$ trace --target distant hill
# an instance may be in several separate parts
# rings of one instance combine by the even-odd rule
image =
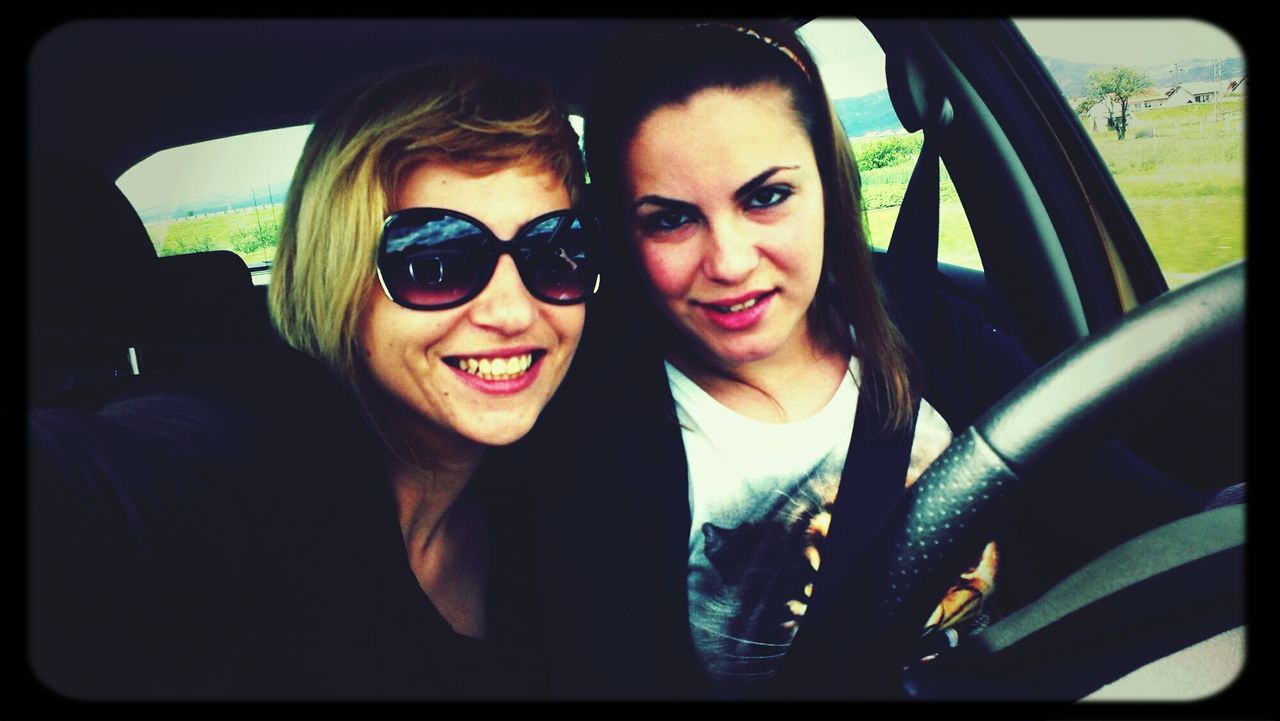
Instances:
[[[887,89],[882,90],[858,97],[836,99],[834,104],[839,118],[848,136],[853,137],[889,132],[896,133],[905,132],[892,106]]]
[[[899,122],[886,88],[863,96],[835,99],[835,108],[848,136],[857,137],[873,134],[906,132]],[[1177,82],[1214,81],[1214,65],[1216,61],[1212,59],[1187,59],[1178,61],[1176,77],[1172,65],[1130,67],[1148,75],[1156,88],[1172,88]],[[1046,68],[1068,97],[1078,97],[1087,94],[1087,73],[1093,69],[1109,69],[1116,64],[1081,63],[1052,57],[1042,57]],[[1246,71],[1243,57],[1221,59],[1218,78],[1223,81],[1242,77]]]
[[[1174,72],[1174,65],[1168,64],[1152,66],[1125,66],[1144,73],[1151,78],[1153,87],[1170,89],[1180,82],[1214,81],[1214,59],[1186,59],[1177,62],[1177,73]],[[1041,57],[1046,68],[1068,97],[1079,97],[1088,93],[1087,72],[1092,69],[1110,69],[1118,64],[1095,64],[1074,62],[1052,57]],[[1245,74],[1244,58],[1222,58],[1218,78],[1222,81],[1239,78]]]

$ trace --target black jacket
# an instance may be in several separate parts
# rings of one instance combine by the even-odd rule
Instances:
[[[536,689],[536,670],[505,644],[458,637],[421,591],[407,561],[379,442],[347,392],[320,365],[281,347],[260,352],[231,351],[202,378],[136,389],[99,409],[37,408],[29,415],[29,659],[34,683],[48,692],[77,699],[402,699],[522,697]],[[524,544],[516,524],[496,520],[494,598],[505,604],[490,609],[496,635],[513,643],[526,624],[509,621],[508,611],[524,608],[506,588],[528,565],[503,554]],[[493,506],[497,519],[512,504]]]
[[[565,391],[566,398],[577,398],[576,416],[571,424],[542,423],[537,433],[573,440],[556,477],[538,495],[535,570],[540,589],[539,608],[554,696],[617,699],[708,699],[716,695],[698,662],[689,630],[686,582],[690,520],[686,457],[661,357],[634,343],[614,340],[594,350],[614,362],[586,361],[593,367],[610,368],[602,377],[576,376],[581,385]],[[864,584],[857,566],[874,532],[901,497],[914,429],[880,434],[880,418],[863,393],[814,591],[794,642],[776,677],[760,689],[761,697],[803,700],[897,695],[892,679],[865,678],[862,638],[877,619],[849,617]],[[1001,577],[1015,576],[1006,597],[1028,599],[1063,571],[1117,540],[1185,512],[1190,503],[1148,504],[1146,519],[1135,519],[1124,489],[1159,482],[1115,448],[1080,483],[1060,485],[1040,498],[1048,513],[1023,519],[1041,542],[1001,551]],[[925,371],[923,394],[957,433],[1035,369],[1012,341],[985,322],[975,308],[942,294],[936,295],[925,331],[910,339]],[[1105,519],[1083,543],[1061,519],[1072,517],[1072,509]],[[1105,490],[1119,506],[1098,502]]]

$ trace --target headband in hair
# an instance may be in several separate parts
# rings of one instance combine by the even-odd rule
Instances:
[[[731,29],[762,41],[786,55],[801,71],[808,81],[813,82],[808,70],[797,54],[792,50],[773,39],[745,26],[722,23],[701,23],[694,26],[698,28],[705,27],[721,27]]]

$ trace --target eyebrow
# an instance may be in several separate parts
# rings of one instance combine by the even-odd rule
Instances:
[[[773,166],[754,177],[735,191],[734,196],[735,200],[740,201],[749,195],[767,182],[776,173],[783,170],[795,170],[800,166]]]
[[[783,170],[795,170],[800,166],[773,166],[758,174],[734,191],[734,199],[739,202],[766,183],[776,173]],[[680,210],[693,210],[697,207],[690,203],[656,195],[647,195],[639,198],[632,204],[632,211],[646,204],[650,204],[666,208]]]

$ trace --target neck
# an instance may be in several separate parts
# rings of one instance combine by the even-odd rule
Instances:
[[[439,533],[443,521],[449,517],[461,499],[482,458],[483,447],[462,440],[451,452],[444,452],[437,447],[426,455],[424,465],[398,459],[393,462],[391,480],[399,512],[399,519],[407,550],[413,555],[424,552],[441,537]]]
[[[729,364],[705,355],[693,356],[685,350],[676,349],[666,355],[668,360],[716,400],[742,415],[757,420],[780,423],[799,420],[811,416],[827,404],[835,394],[848,368],[849,358],[838,350],[816,342],[804,323],[777,352],[758,360]]]
[[[418,412],[386,397],[375,397],[369,410],[383,439],[390,450],[390,481],[397,504],[400,524],[408,550],[420,549],[435,537],[440,524],[463,493],[479,465],[484,451],[484,446],[424,420]]]
[[[474,491],[468,487],[481,459],[483,447],[473,444],[462,444],[446,454],[437,448],[429,457],[430,467],[402,461],[394,463],[391,476],[407,558],[420,587],[443,617],[457,633],[479,638],[487,636],[485,601],[489,561],[489,533],[486,517]]]

